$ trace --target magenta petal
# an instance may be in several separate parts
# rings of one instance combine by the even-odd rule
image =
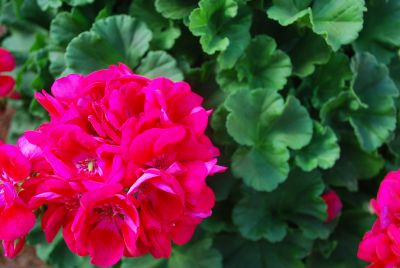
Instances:
[[[91,262],[95,265],[102,267],[107,267],[111,266],[115,264],[122,258],[124,251],[124,242],[119,232],[115,225],[105,222],[101,222],[91,231],[89,237],[88,250],[91,257]]]
[[[87,193],[81,198],[81,202],[82,206],[86,209],[89,209],[93,207],[96,203],[107,199],[108,198],[113,196],[119,192],[123,189],[121,185],[116,183],[111,183],[113,184],[104,185]]]
[[[3,210],[0,214],[0,240],[15,240],[21,237],[26,235],[33,227],[36,221],[35,216],[31,210],[27,208],[24,204],[17,202],[16,201],[13,205]]]
[[[46,239],[48,243],[51,243],[58,232],[62,226],[64,219],[65,219],[66,211],[63,206],[52,206],[47,209],[47,210],[43,216],[42,221],[42,228],[45,234]]]
[[[184,128],[180,127],[174,127],[161,131],[160,134],[161,134],[158,139],[154,145],[154,149],[155,153],[159,153],[161,152],[169,145],[175,144],[179,142],[184,138],[186,133]]]
[[[52,94],[58,99],[65,101],[72,100],[78,97],[82,89],[80,88],[80,84],[83,77],[80,75],[76,74],[72,74],[65,77],[56,80],[52,86],[51,89]]]
[[[4,97],[10,94],[13,89],[15,85],[15,80],[10,76],[0,76],[0,97]]]
[[[3,48],[0,48],[0,72],[7,72],[11,71],[16,67],[16,63],[14,58],[11,52]]]
[[[138,254],[138,250],[136,244],[137,238],[137,234],[128,224],[124,223],[121,226],[121,230],[125,244],[126,248],[131,255],[134,256]]]
[[[183,245],[189,242],[191,238],[192,238],[196,228],[197,224],[198,223],[196,223],[177,222],[179,223],[176,223],[175,227],[172,232],[172,238],[174,242],[175,243],[179,245]]]

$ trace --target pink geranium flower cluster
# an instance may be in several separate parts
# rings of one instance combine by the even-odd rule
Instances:
[[[372,263],[367,267],[372,268],[391,268],[400,267],[400,171],[393,171],[388,174],[381,183],[376,200],[371,200],[371,205],[377,216],[377,218],[371,230],[365,234],[359,246],[358,253],[358,257],[366,261]]]
[[[14,257],[22,247],[27,234],[35,223],[35,211],[44,211],[40,221],[47,240],[51,242],[60,230],[70,250],[80,256],[90,256],[93,264],[104,267],[110,266],[118,262],[122,256],[134,257],[149,253],[157,258],[170,256],[171,243],[184,244],[190,240],[198,224],[205,218],[210,216],[215,200],[214,193],[206,184],[206,176],[225,170],[217,164],[218,150],[204,133],[207,126],[210,113],[201,106],[202,98],[191,91],[190,86],[184,82],[173,82],[165,78],[150,79],[134,74],[125,66],[121,64],[85,76],[73,74],[58,80],[53,84],[50,95],[45,91],[36,95],[37,100],[49,111],[51,121],[42,125],[36,130],[27,132],[20,138],[17,146],[2,144],[0,148],[0,236],[7,256]]]

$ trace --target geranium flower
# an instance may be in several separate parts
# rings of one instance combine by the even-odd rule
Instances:
[[[33,131],[28,131],[18,142],[22,157],[32,169],[18,185],[24,189],[18,197],[33,210],[44,210],[41,226],[49,243],[61,229],[65,241],[70,250],[80,256],[90,256],[92,263],[102,267],[108,267],[118,262],[123,256],[134,257],[149,253],[158,258],[170,256],[172,243],[185,244],[191,239],[198,224],[211,215],[215,200],[214,192],[206,184],[206,176],[225,171],[224,167],[217,165],[218,150],[204,133],[207,126],[210,113],[201,106],[202,98],[191,91],[190,86],[183,82],[175,83],[165,78],[151,79],[134,74],[125,66],[121,64],[85,76],[73,74],[57,80],[53,85],[50,94],[45,91],[36,94],[36,98],[49,112],[51,120]]]
[[[9,95],[12,91],[15,85],[15,82],[14,78],[4,73],[12,71],[15,67],[16,65],[15,60],[12,54],[7,50],[3,48],[0,48],[0,97],[4,97]]]
[[[325,202],[327,206],[327,212],[328,218],[327,216],[326,222],[328,223],[332,221],[340,214],[342,207],[342,203],[340,198],[335,191],[331,190],[329,190],[329,191],[322,195],[322,198]]]

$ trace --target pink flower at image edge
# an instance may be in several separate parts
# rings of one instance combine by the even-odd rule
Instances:
[[[392,171],[387,174],[380,185],[376,199],[371,200],[371,206],[376,214],[377,218],[370,231],[367,232],[360,243],[357,254],[359,258],[370,263],[369,268],[373,268],[400,267],[400,219],[398,216],[400,212],[400,171]]]
[[[0,48],[0,97],[5,97],[11,94],[13,89],[15,85],[15,81],[14,78],[9,75],[3,73],[11,72],[14,69],[16,65],[15,60],[12,54],[7,50],[3,48]]]

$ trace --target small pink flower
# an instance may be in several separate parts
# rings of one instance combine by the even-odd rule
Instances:
[[[16,65],[15,60],[12,54],[7,50],[3,48],[0,48],[0,73],[8,72],[12,71],[15,67]],[[5,74],[1,74],[0,77],[0,97],[4,97],[9,95],[12,91],[15,85],[15,81],[13,77],[10,76]]]
[[[332,221],[340,214],[342,207],[342,203],[340,198],[335,191],[331,190],[322,195],[323,200],[324,200],[327,206],[327,214],[328,216],[326,220],[327,223]]]

